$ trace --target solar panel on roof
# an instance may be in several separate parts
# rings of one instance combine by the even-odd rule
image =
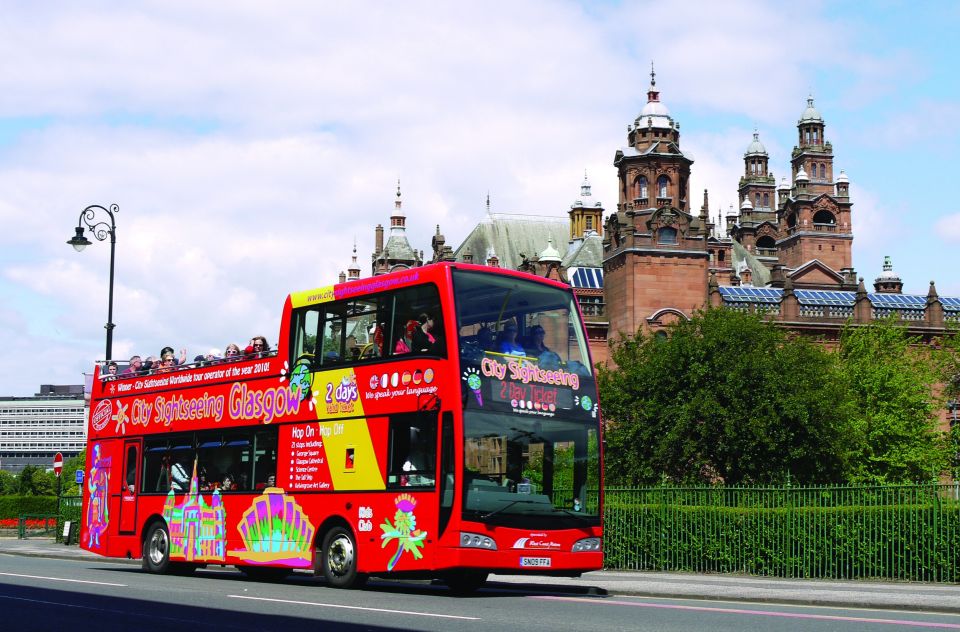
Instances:
[[[584,288],[596,288],[598,289],[603,287],[602,279],[602,270],[598,268],[573,268],[571,279],[571,283],[573,287]]]
[[[916,309],[922,309],[926,303],[926,297],[917,295],[876,293],[867,295],[874,306],[885,308]]]
[[[723,286],[719,288],[722,298],[729,302],[745,302],[770,304],[779,302],[782,294],[780,290],[769,288],[759,288],[739,286]]]
[[[799,303],[807,305],[827,305],[850,306],[854,304],[855,300],[855,293],[851,292],[830,291],[822,290],[796,290],[795,293]]]

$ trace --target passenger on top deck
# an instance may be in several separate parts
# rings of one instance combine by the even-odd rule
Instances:
[[[518,332],[517,325],[509,321],[505,326],[498,339],[497,351],[503,354],[525,356],[525,350],[517,341],[517,334]]]
[[[171,346],[166,346],[161,350],[160,357],[162,358],[168,353],[174,360],[174,365],[185,364],[187,360],[187,353],[185,348],[181,349],[179,358],[174,357],[174,350]]]
[[[437,340],[433,333],[435,326],[435,322],[433,316],[427,313],[421,313],[417,319],[418,325],[413,332],[411,350],[418,353],[434,351]]]
[[[236,361],[241,359],[241,355],[240,350],[238,345],[234,343],[231,343],[226,346],[224,353],[224,357],[226,361]]]
[[[141,358],[139,355],[132,355],[129,361],[128,367],[119,374],[119,377],[124,378],[133,377],[141,375],[145,372]]]
[[[270,347],[264,336],[256,336],[251,339],[250,344],[245,350],[245,355],[256,357],[266,357],[270,351]]]
[[[101,376],[103,380],[113,380],[117,379],[118,375],[118,366],[116,362],[110,361],[106,364],[104,372]]]

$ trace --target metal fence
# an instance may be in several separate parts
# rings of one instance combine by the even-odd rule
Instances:
[[[605,562],[608,568],[641,570],[745,573],[765,576],[844,579],[865,578],[950,582],[960,582],[960,489],[955,485],[931,485],[803,487],[742,487],[611,489],[605,490]]]

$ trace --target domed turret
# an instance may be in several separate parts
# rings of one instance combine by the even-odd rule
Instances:
[[[823,122],[823,118],[819,112],[814,106],[814,100],[811,94],[807,99],[807,106],[804,110],[801,116],[800,123],[809,122]]]
[[[660,100],[659,91],[656,86],[655,77],[655,73],[651,62],[651,80],[647,95],[648,101],[637,118],[636,123],[639,127],[646,127],[672,129],[674,125],[668,109]]]
[[[798,171],[795,177],[795,182],[808,182],[809,178],[802,166],[801,166]]]
[[[764,145],[759,140],[759,135],[756,130],[753,134],[753,139],[747,148],[745,155],[748,156],[766,156],[768,155]]]
[[[893,271],[891,257],[885,255],[882,273],[875,279],[874,288],[877,293],[902,293],[902,289],[903,283],[901,278]]]
[[[547,247],[539,253],[538,259],[541,264],[554,263],[559,264],[562,260],[559,252],[553,246],[552,238],[549,238]]]

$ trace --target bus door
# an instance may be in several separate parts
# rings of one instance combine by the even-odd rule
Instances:
[[[441,519],[439,513],[438,480],[439,414],[435,409],[394,415],[390,416],[389,443],[389,460],[387,488],[396,493],[390,497],[396,505],[390,507],[382,539],[386,541],[383,548],[390,557],[387,570],[415,570],[429,567],[434,563]],[[409,554],[416,547],[418,556]]]
[[[119,534],[132,534],[136,532],[137,497],[141,478],[140,474],[141,454],[141,439],[125,441],[124,446],[123,469],[119,515]]]

